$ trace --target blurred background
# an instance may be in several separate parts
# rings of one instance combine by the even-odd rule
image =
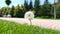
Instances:
[[[46,18],[55,19],[53,18],[57,19],[55,18],[60,19],[60,0],[2,0],[4,1],[0,0],[0,17],[4,17],[2,16],[5,15],[9,14],[13,17],[20,18],[24,18],[25,11],[26,12],[30,10],[35,14],[35,18]]]

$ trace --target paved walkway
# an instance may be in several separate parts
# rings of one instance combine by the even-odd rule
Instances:
[[[34,19],[33,21],[32,19],[32,24],[38,26],[42,27],[47,28],[57,29],[60,30],[60,20],[56,20],[46,19]],[[26,22],[26,24],[30,24],[29,20],[22,18],[0,18],[0,19],[9,21],[13,21],[21,24],[25,24]]]

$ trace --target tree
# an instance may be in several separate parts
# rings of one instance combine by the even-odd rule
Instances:
[[[33,8],[32,1],[33,0],[30,0],[29,6],[29,10]]]
[[[11,3],[11,1],[9,0],[5,0],[6,5],[8,6],[7,10],[8,12],[9,7],[9,6]],[[7,15],[9,13],[7,12],[6,12]]]
[[[44,4],[47,4],[45,5],[49,4],[49,1],[48,0],[45,0]]]
[[[6,7],[2,7],[1,10],[3,12],[3,16],[6,12],[7,8]]]
[[[10,12],[10,14],[13,18],[14,17],[14,13],[15,7],[13,5]]]
[[[57,8],[56,9],[56,18],[60,18],[60,7],[59,7]]]
[[[51,3],[50,5],[48,0],[45,0],[43,5],[42,6],[41,10],[42,8],[42,15],[45,16],[51,17],[51,6],[52,8]]]
[[[35,12],[35,15],[38,16],[40,15],[38,14],[40,9],[40,1],[39,0],[35,0],[34,8]]]
[[[28,2],[25,0],[24,2],[25,10],[28,11],[29,10],[28,7]]]
[[[17,6],[16,13],[16,17],[21,18],[25,17],[24,16],[24,14],[20,6],[18,4]]]
[[[50,16],[51,14],[51,4],[47,5],[42,5],[42,9],[41,7],[42,12],[42,16]]]
[[[7,5],[8,7],[10,5],[11,1],[9,0],[5,0],[5,2]]]

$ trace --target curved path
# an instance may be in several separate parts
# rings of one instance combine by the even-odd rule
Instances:
[[[60,30],[60,20],[56,20],[46,19],[34,19],[33,21],[32,19],[32,24],[38,26],[42,27],[47,28],[57,29]],[[0,16],[0,19],[9,21],[13,21],[21,24],[29,24],[30,26],[30,24],[29,20],[22,18],[1,18]]]

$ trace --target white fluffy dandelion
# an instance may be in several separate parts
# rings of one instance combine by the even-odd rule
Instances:
[[[32,25],[31,19],[32,21],[34,19],[34,15],[33,12],[29,11],[25,13],[24,18],[29,20],[31,25]]]

